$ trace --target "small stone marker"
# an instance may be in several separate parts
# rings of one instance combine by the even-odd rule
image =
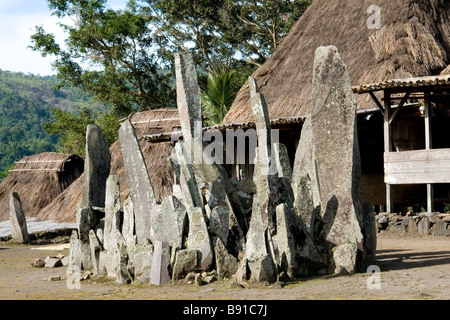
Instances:
[[[169,284],[171,279],[169,273],[168,268],[170,261],[170,247],[168,242],[155,241],[154,248],[152,264],[150,276],[150,284],[156,285],[160,285]]]
[[[10,195],[10,224],[12,239],[13,239],[21,243],[29,243],[29,233],[28,235],[26,220],[24,212],[23,212],[21,200],[17,192],[12,192]]]
[[[200,256],[198,265],[201,270],[208,270],[212,263],[213,259],[213,253],[209,235],[208,231],[208,227],[205,221],[201,208],[196,207],[191,210],[188,210],[189,224],[189,231],[187,245],[188,250],[197,250],[200,252]]]

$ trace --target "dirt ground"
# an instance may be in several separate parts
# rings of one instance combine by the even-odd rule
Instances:
[[[433,236],[402,236],[380,233],[377,240],[377,265],[381,268],[379,288],[368,289],[367,283],[376,284],[370,274],[366,273],[343,276],[324,276],[307,279],[301,279],[291,283],[287,283],[284,287],[250,284],[244,288],[231,286],[231,280],[215,282],[201,287],[192,284],[156,286],[144,285],[135,283],[123,286],[117,285],[112,280],[93,278],[80,282],[80,289],[69,289],[66,278],[66,267],[52,268],[31,268],[30,261],[35,258],[58,255],[59,251],[68,256],[68,245],[47,245],[43,246],[21,245],[8,245],[4,242],[0,246],[0,300],[106,300],[121,299],[144,300],[300,300],[392,300],[446,300],[450,298],[450,238]],[[48,281],[49,276],[62,276],[60,281]]]

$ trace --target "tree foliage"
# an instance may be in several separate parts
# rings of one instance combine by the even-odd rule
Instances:
[[[219,124],[225,116],[232,104],[234,97],[235,88],[234,88],[236,73],[234,70],[227,72],[221,72],[217,74],[210,72],[207,81],[207,87],[202,91],[201,102],[202,100],[203,117],[203,121],[207,126],[211,126]]]

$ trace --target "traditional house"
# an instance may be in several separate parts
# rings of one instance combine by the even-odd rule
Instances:
[[[172,194],[174,178],[173,170],[167,159],[171,154],[173,146],[170,136],[170,132],[178,130],[180,126],[177,109],[170,109],[166,108],[130,114],[129,118],[135,129],[136,134],[139,139],[142,152],[145,158],[149,176],[154,187],[155,195],[157,201],[161,201],[166,196]],[[48,206],[41,210],[38,220],[53,220],[56,222],[75,222],[76,218],[77,204],[82,202],[84,175],[81,175],[73,184],[51,202]],[[110,148],[111,158],[111,170],[109,174],[118,175],[121,188],[121,200],[123,201],[129,194],[129,190],[124,169],[120,142],[116,141]],[[147,140],[142,137],[149,136],[152,137]]]
[[[84,167],[84,161],[79,156],[73,155],[54,153],[43,153],[29,156],[28,156],[15,163],[14,169],[10,171],[9,175],[4,179],[0,185],[0,221],[9,220],[9,209],[10,193],[14,191],[18,193],[21,198],[24,211],[27,217],[34,217],[38,216],[42,209],[50,203],[60,194],[66,189],[83,173]]]
[[[392,1],[385,0],[371,1],[351,0],[345,1],[315,0],[293,27],[274,53],[253,75],[268,104],[269,115],[273,122],[279,122],[285,119],[298,119],[308,115],[311,100],[312,70],[315,50],[320,46],[335,45],[348,66],[353,86],[362,86],[369,83],[378,83],[375,90],[355,89],[355,93],[370,93],[357,95],[358,113],[358,132],[363,174],[363,200],[381,206],[379,210],[393,210],[393,204],[399,205],[396,212],[414,205],[432,210],[431,201],[426,206],[426,190],[412,179],[392,181],[391,153],[384,161],[385,144],[384,135],[385,130],[384,117],[389,116],[393,146],[398,149],[425,146],[424,114],[420,112],[427,103],[415,94],[421,90],[410,90],[411,96],[405,97],[402,87],[409,81],[397,81],[398,89],[393,85],[392,92],[404,95],[383,100],[383,86],[392,83],[387,80],[438,75],[449,71],[450,55],[450,6],[443,1],[416,1],[412,0]],[[445,128],[450,125],[448,114],[450,100],[445,99],[445,86],[434,87],[431,80],[428,90],[437,90],[432,100],[441,99],[435,102],[435,116],[430,118],[433,123],[434,148],[448,148],[450,138]],[[222,123],[224,127],[253,120],[248,83],[241,88],[231,108]],[[450,185],[448,160],[439,160],[442,175],[438,181],[428,177],[419,183],[439,183],[434,190],[436,202],[443,203],[450,200]],[[279,139],[282,143],[293,144],[299,140],[300,130],[290,131],[290,139]],[[439,165],[434,161],[447,153],[441,150],[436,152],[428,168]],[[379,106],[388,103],[388,109],[401,111],[386,112]],[[422,79],[411,80],[419,87]],[[288,148],[292,160],[294,148]],[[393,198],[388,194],[393,188]],[[415,166],[424,164],[415,161]],[[371,96],[380,102],[376,104]],[[408,120],[403,120],[408,114]]]

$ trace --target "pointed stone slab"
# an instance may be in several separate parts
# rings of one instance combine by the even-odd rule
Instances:
[[[195,67],[191,52],[179,52],[175,54],[175,67],[176,75],[177,97],[177,104],[179,112],[181,128],[183,133],[184,140],[186,141],[198,135],[198,132],[195,132],[195,127],[199,122],[201,131],[201,94],[199,89]]]
[[[29,236],[27,228],[26,219],[25,215],[22,208],[22,203],[19,194],[16,192],[12,192],[10,195],[10,227],[11,231],[12,239],[21,243],[29,243]]]
[[[153,220],[152,227],[153,232],[152,239],[156,241],[169,243],[170,246],[177,248],[182,248],[183,244],[183,232],[187,222],[187,212],[185,206],[174,196],[169,196],[164,198],[157,211],[157,213]]]
[[[189,226],[189,231],[187,245],[188,250],[198,250],[200,253],[199,261],[198,264],[199,268],[205,271],[208,270],[212,263],[213,259],[213,252],[207,225],[201,208],[197,207],[191,210],[188,210]]]
[[[320,188],[321,205],[324,228],[325,240],[333,246],[344,246],[340,248],[333,248],[333,259],[343,267],[336,265],[336,272],[344,269],[350,273],[356,271],[351,266],[356,259],[358,249],[363,251],[362,244],[363,236],[361,232],[362,212],[361,168],[356,128],[356,101],[351,86],[350,77],[346,66],[340,56],[336,47],[318,47],[315,55],[312,92],[311,113],[312,132],[315,149],[315,157]]]
[[[94,230],[90,230],[89,235],[89,237],[90,241],[89,241],[91,252],[91,259],[93,267],[93,271],[94,275],[100,274],[99,273],[99,262],[100,252],[102,249],[95,232]]]
[[[127,180],[129,186],[131,198],[134,206],[136,233],[138,243],[150,237],[150,219],[151,209],[156,203],[153,188],[147,170],[146,164],[133,127],[127,118],[122,124],[119,130],[119,137],[122,150],[122,154]]]
[[[86,137],[86,145],[84,169],[83,206],[86,207],[104,207],[105,201],[105,195],[106,181],[110,172],[110,167],[111,157],[108,145],[105,140],[100,129],[95,125],[91,124],[87,126]]]
[[[150,284],[156,285],[160,285],[169,284],[171,279],[168,269],[170,261],[170,247],[169,243],[160,241],[154,241],[154,248],[150,278]]]

